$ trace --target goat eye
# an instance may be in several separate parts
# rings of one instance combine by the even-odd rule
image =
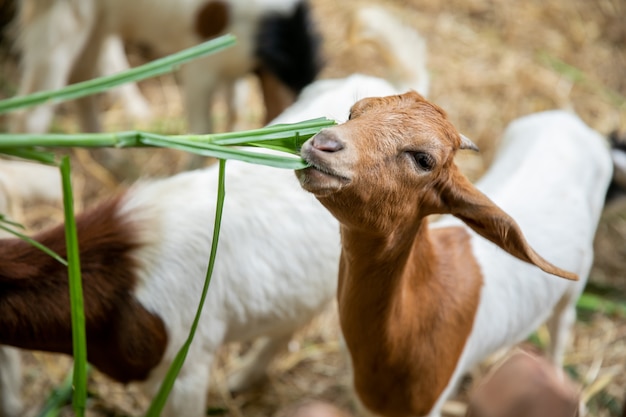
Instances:
[[[433,169],[435,162],[434,158],[430,155],[428,153],[420,152],[415,152],[414,154],[413,152],[413,157],[420,168],[426,171],[429,171]]]
[[[352,118],[352,112],[350,112],[348,118],[348,120],[351,120]]]

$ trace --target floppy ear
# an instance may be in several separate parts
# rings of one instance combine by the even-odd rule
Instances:
[[[462,220],[477,233],[494,243],[515,257],[538,267],[544,271],[557,276],[571,280],[578,280],[577,275],[559,268],[545,260],[532,249],[525,239],[521,230],[515,221],[486,196],[473,186],[469,180],[460,173],[454,165],[451,170],[451,174],[442,192],[441,198],[444,205],[450,213]]]

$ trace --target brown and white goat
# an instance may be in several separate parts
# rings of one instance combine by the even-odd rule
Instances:
[[[158,55],[166,55],[195,45],[204,40],[226,33],[232,33],[239,39],[237,44],[213,57],[198,59],[181,67],[184,97],[190,132],[203,133],[212,131],[211,118],[207,116],[213,95],[221,84],[232,85],[237,79],[254,72],[260,79],[267,112],[267,121],[272,119],[293,102],[302,88],[314,80],[319,69],[318,40],[312,25],[307,0],[189,0],[185,1],[117,0],[21,0],[19,22],[23,72],[19,95],[60,88],[69,83],[87,80],[94,77],[100,58],[106,68],[122,69],[127,63],[122,62],[120,39],[147,45]],[[11,131],[39,133],[47,131],[54,111],[54,103],[46,103],[33,109],[15,113],[11,121]],[[95,98],[91,96],[79,99],[78,113],[83,131],[98,131],[100,127]]]
[[[207,169],[183,173],[158,181],[142,182],[124,193],[77,216],[86,323],[88,360],[96,368],[113,379],[123,383],[138,383],[148,396],[154,395],[166,371],[186,338],[197,307],[210,251],[217,178],[215,166]],[[264,338],[260,349],[245,357],[244,366],[231,376],[230,389],[240,391],[260,380],[273,356],[286,345],[292,334],[326,306],[333,296],[339,251],[339,239],[336,222],[308,193],[300,192],[297,180],[287,171],[232,161],[228,163],[226,183],[228,190],[213,280],[194,341],[167,403],[163,416],[198,417],[204,414],[212,362],[216,351],[226,343]],[[66,267],[30,244],[16,238],[0,240],[0,345],[68,354],[72,353],[70,309]],[[65,257],[64,229],[61,225],[38,234],[33,238]],[[301,262],[312,253],[330,262]]]
[[[612,161],[604,139],[581,122],[576,116],[559,110],[530,116],[513,123],[505,135],[504,144],[492,167],[476,188],[461,173],[452,159],[458,150],[476,148],[452,126],[444,111],[413,91],[402,95],[362,99],[352,107],[349,122],[325,129],[305,143],[300,154],[311,166],[296,173],[303,188],[311,192],[341,223],[342,250],[337,294],[341,327],[351,359],[355,392],[366,413],[384,417],[439,416],[441,407],[465,371],[492,352],[523,340],[547,318],[553,344],[550,356],[558,365],[575,315],[574,304],[584,285],[593,259],[592,242],[612,172]],[[457,218],[447,217],[429,227],[430,214],[451,214]],[[530,241],[549,261],[542,258],[526,241],[522,229]]]

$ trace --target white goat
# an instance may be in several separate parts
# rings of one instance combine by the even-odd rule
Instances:
[[[212,230],[212,213],[216,192],[216,169],[210,169],[180,174],[161,181],[139,183],[122,195],[77,217],[87,325],[89,361],[105,374],[121,382],[141,382],[149,396],[154,393],[189,331],[206,269]],[[294,331],[306,323],[333,298],[339,249],[339,240],[336,222],[305,193],[298,191],[297,182],[290,172],[240,163],[229,163],[227,179],[228,193],[214,278],[195,340],[168,402],[167,416],[201,416],[204,412],[211,364],[215,351],[225,343],[266,336],[268,341],[251,363],[231,378],[231,389],[240,390],[262,378],[268,362],[287,342]],[[0,239],[0,343],[23,348],[72,354],[66,267],[19,239]],[[36,235],[37,239],[63,256],[65,252],[63,227],[58,227]],[[312,254],[325,262],[306,260]]]
[[[237,45],[222,52],[217,56],[196,60],[182,67],[183,87],[190,131],[202,133],[211,131],[211,120],[207,115],[214,91],[222,83],[231,84],[237,79],[255,70],[260,78],[269,120],[293,102],[298,92],[315,78],[318,70],[317,38],[311,26],[306,0],[188,0],[184,1],[66,0],[50,0],[43,2],[36,0],[21,0],[19,21],[23,71],[19,95],[59,88],[71,82],[83,81],[93,77],[101,54],[106,63],[111,57],[115,59],[107,65],[122,69],[128,62],[119,62],[121,45],[107,45],[102,53],[104,42],[135,41],[149,45],[157,55],[166,55],[197,44],[203,40],[228,32],[238,36]],[[17,112],[11,123],[11,130],[36,133],[47,131],[53,114],[54,104],[49,103],[28,111]],[[95,131],[100,130],[95,97],[79,99],[78,111],[83,131]]]
[[[180,174],[169,179],[140,183],[122,195],[78,217],[88,335],[89,360],[104,373],[119,381],[139,381],[149,395],[153,394],[187,334],[194,314],[208,260],[217,177],[215,167],[204,170]],[[197,417],[204,414],[210,367],[215,351],[224,343],[266,336],[266,341],[254,355],[243,360],[246,365],[229,378],[230,389],[241,390],[257,381],[276,352],[287,342],[293,332],[320,311],[334,296],[340,247],[337,222],[310,195],[301,190],[292,172],[232,162],[227,163],[227,194],[219,249],[212,283],[199,328],[185,364],[169,398],[165,415]],[[0,245],[0,343],[66,353],[71,352],[66,274],[64,267],[19,240],[3,240]],[[376,25],[382,47],[409,38],[415,40],[389,55],[390,65],[411,65],[402,72],[407,78],[397,78],[397,68],[391,69],[394,84],[379,78],[356,75],[344,79],[318,81],[305,90],[297,103],[274,122],[293,122],[325,115],[345,120],[348,108],[356,98],[372,94],[389,94],[425,85],[423,40],[413,31],[379,10],[378,15],[390,25]],[[64,255],[63,232],[58,228],[39,234],[36,238]],[[9,289],[18,285],[24,289],[18,294]],[[18,317],[21,325],[13,325]]]
[[[446,117],[445,112],[413,91],[402,95],[360,100],[352,108],[349,122],[323,130],[304,144],[301,155],[312,167],[297,172],[302,186],[313,194],[340,221],[342,241],[338,294],[340,324],[351,358],[355,391],[366,414],[390,417],[439,416],[442,405],[463,375],[472,365],[499,349],[521,341],[547,319],[553,345],[549,353],[553,361],[560,366],[569,331],[575,319],[575,303],[586,282],[593,258],[592,244],[613,167],[606,141],[574,115],[560,110],[528,116],[511,124],[504,136],[502,147],[491,168],[475,188],[460,172],[452,160],[457,150],[474,148],[474,144],[459,134]],[[429,214],[450,214],[457,217],[446,217],[429,227]],[[524,239],[522,229],[533,246],[551,262],[571,272],[557,268],[539,256]]]

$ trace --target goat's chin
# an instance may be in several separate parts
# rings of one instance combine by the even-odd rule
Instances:
[[[318,197],[326,197],[338,191],[351,181],[349,179],[322,171],[315,167],[309,167],[295,172],[302,188]]]

